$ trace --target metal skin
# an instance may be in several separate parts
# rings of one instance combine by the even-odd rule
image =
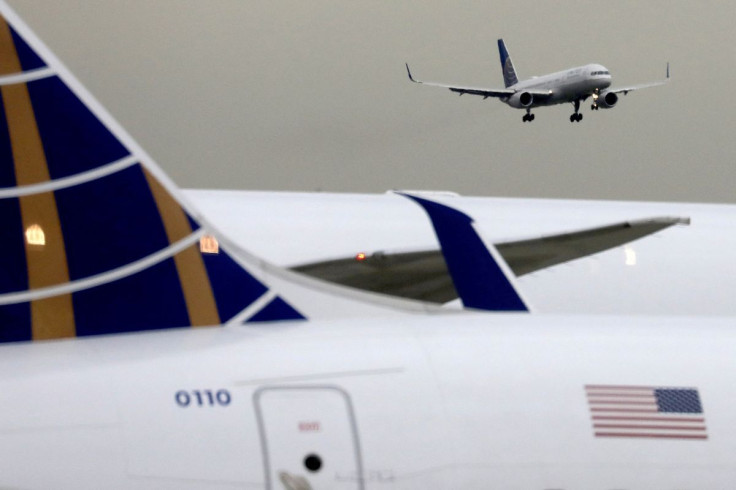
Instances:
[[[610,74],[591,75],[591,73],[608,71],[604,66],[597,64],[590,64],[521,81],[515,85],[508,88],[515,90],[520,96],[501,99],[513,108],[532,108],[544,106],[556,105],[561,103],[572,102],[577,99],[582,99],[581,94],[588,94],[608,88],[611,84],[612,79]],[[534,97],[529,105],[522,105],[519,97],[529,91],[549,91],[550,95],[546,97]]]
[[[736,347],[732,320],[652,317],[554,316],[469,314],[460,317],[301,323],[144,333],[51,342],[0,346],[1,400],[0,483],[4,488],[155,489],[283,488],[283,478],[304,478],[314,489],[539,488],[645,488],[655,490],[730,488],[735,483],[736,431],[730,416],[736,386],[726,373],[733,372]],[[594,437],[584,386],[594,384],[697,387],[703,403],[707,440]],[[303,464],[309,455],[319,457],[322,469],[310,472]]]
[[[2,329],[12,330],[14,320],[30,318],[33,336],[8,336],[0,347],[0,487],[74,489],[192,489],[261,488],[277,489],[576,488],[718,489],[734,487],[736,431],[730,416],[736,385],[728,378],[734,370],[736,343],[731,319],[559,315],[479,314],[351,293],[288,272],[243,249],[179,194],[178,189],[0,0],[7,27],[0,46],[14,48],[20,65],[5,67],[0,79],[11,136],[4,140],[7,159],[0,161],[6,179],[15,181],[2,189],[2,199],[21,206],[5,206],[5,272],[26,264],[2,294]],[[592,385],[684,387],[701,398],[704,412],[699,438],[601,438],[593,431],[585,389]],[[130,257],[114,248],[151,214],[126,214],[143,196],[157,212],[144,231],[158,230],[165,240],[163,248]],[[175,257],[186,249],[201,255],[205,231],[236,259],[204,270]],[[132,156],[88,161],[89,167],[74,169],[84,158],[68,158],[70,148],[83,154],[99,140],[103,133]],[[214,306],[202,299],[203,270],[213,285],[213,299],[229,300],[227,325],[208,325],[202,310]],[[151,283],[127,279],[154,269],[165,260],[180,282],[157,282],[151,294],[140,294]],[[99,215],[109,209],[92,205],[102,196],[120,213],[89,227],[69,225],[81,210]],[[119,200],[102,191],[81,192],[117,180],[135,170],[130,182],[142,184]],[[187,323],[166,323],[175,312],[161,306],[167,295],[179,295],[186,301]],[[75,252],[76,262],[62,255],[90,242],[99,230],[115,234],[92,253]],[[244,296],[232,273],[248,271],[260,297]],[[271,244],[279,241],[265,229],[249,228]],[[125,315],[134,316],[135,328],[120,328]],[[19,179],[32,163],[38,176]],[[287,302],[305,314],[290,316]],[[55,329],[67,320],[76,331]],[[73,273],[59,278],[64,262]],[[42,117],[47,109],[59,109],[59,115]],[[78,128],[57,138],[59,129]]]
[[[532,122],[535,117],[530,111],[537,107],[554,105],[564,103],[573,103],[574,111],[570,118],[570,122],[580,122],[583,118],[579,112],[580,104],[589,98],[593,98],[592,111],[601,108],[612,108],[618,100],[617,94],[627,94],[632,91],[666,84],[670,81],[669,64],[667,64],[666,79],[659,81],[610,89],[612,80],[609,70],[599,64],[589,64],[519,81],[511,58],[503,40],[499,38],[498,47],[505,89],[500,89],[460,86],[418,80],[414,78],[407,63],[406,67],[409,80],[416,83],[448,89],[454,93],[480,96],[484,99],[495,98],[516,109],[524,109],[527,113],[522,117],[522,122]],[[598,104],[599,97],[603,97],[602,105]]]

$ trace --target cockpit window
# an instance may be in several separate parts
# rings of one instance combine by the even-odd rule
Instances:
[[[591,72],[591,76],[606,75],[610,75],[610,72],[606,70],[600,70],[602,71],[597,71]]]

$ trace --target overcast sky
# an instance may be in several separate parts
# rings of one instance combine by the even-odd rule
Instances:
[[[399,188],[452,190],[465,195],[736,202],[734,62],[736,3],[721,1],[556,1],[496,0],[490,1],[154,0],[9,0],[11,5],[180,186],[193,188],[373,192]],[[444,90],[409,83],[403,63],[408,61],[416,78],[474,86],[503,87],[495,39],[504,37],[521,79],[595,61],[611,70],[615,86],[663,79],[667,60],[671,62],[672,84],[628,94],[613,110],[592,112],[587,103],[582,123],[570,124],[571,104],[537,109],[534,123],[522,124],[522,113],[491,99],[456,95]]]

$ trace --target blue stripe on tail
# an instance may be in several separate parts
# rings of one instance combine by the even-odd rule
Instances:
[[[505,87],[507,88],[518,83],[518,80],[513,63],[505,45],[503,39],[498,39],[498,46]]]
[[[114,162],[130,154],[120,142],[57,76],[29,83],[28,88],[47,160],[50,177],[56,179],[86,171]]]
[[[172,259],[168,259],[163,262],[131,276],[96,287],[73,293],[74,311],[78,336],[84,336],[189,326],[189,320],[176,268]]]
[[[0,201],[0,243],[2,243],[2,252],[0,256],[0,294],[28,290],[28,280],[23,226],[20,217],[19,199],[5,199]],[[4,325],[0,322],[0,328]]]
[[[4,117],[5,109],[1,96],[0,98],[0,162],[12,162],[13,157],[10,140],[9,130],[7,126],[6,118]],[[0,163],[0,188],[7,187],[12,187],[16,185],[16,180],[14,166]]]
[[[11,34],[22,69],[25,71],[46,67],[46,64],[37,53],[35,53],[25,41],[18,34],[11,26]]]
[[[120,267],[143,258],[167,247],[169,243],[155,204],[140,166],[136,165],[102,178],[55,192],[64,238],[71,281],[84,278]]]
[[[259,322],[265,322],[285,320],[301,320],[305,318],[302,315],[282,299],[278,297],[273,300],[254,316],[247,320],[248,323]]]

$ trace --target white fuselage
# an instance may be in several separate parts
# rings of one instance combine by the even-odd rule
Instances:
[[[654,318],[469,314],[386,321],[274,324],[257,327],[231,327],[122,335],[99,338],[0,346],[0,398],[4,412],[0,422],[0,485],[4,488],[145,489],[284,488],[279,475],[306,478],[314,489],[401,489],[458,488],[702,490],[732,488],[736,482],[736,429],[731,415],[736,389],[732,374],[736,369],[736,337],[732,320]],[[584,388],[591,384],[695,387],[702,397],[707,439],[595,438]],[[310,454],[322,462],[318,472],[308,472],[303,463]]]
[[[552,94],[549,98],[543,99],[536,98],[530,107],[545,106],[571,102],[577,99],[583,100],[597,91],[602,91],[611,85],[612,79],[609,71],[603,66],[599,64],[590,64],[573,68],[558,72],[524,80],[508,88],[522,92],[526,90],[548,91]]]

